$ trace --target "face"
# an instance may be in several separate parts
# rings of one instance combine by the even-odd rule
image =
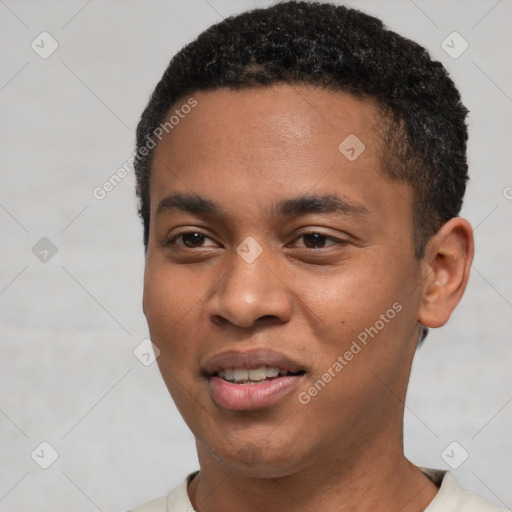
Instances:
[[[210,457],[224,467],[247,475],[271,477],[284,476],[331,457],[348,459],[370,443],[401,443],[403,403],[418,333],[421,271],[412,242],[411,190],[406,184],[388,179],[381,170],[384,151],[378,135],[379,111],[373,103],[344,94],[306,86],[279,85],[239,91],[219,90],[193,94],[198,104],[163,138],[156,149],[150,183],[151,215],[143,303],[153,343],[161,350],[158,365],[174,401],[197,440],[200,457]]]

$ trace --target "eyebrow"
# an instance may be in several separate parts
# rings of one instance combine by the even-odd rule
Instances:
[[[328,195],[307,195],[294,198],[283,201],[277,204],[277,211],[282,216],[299,216],[314,213],[334,213],[357,216],[367,215],[371,212],[363,205],[347,198],[341,197],[336,194],[330,194]]]
[[[370,214],[370,211],[363,205],[347,198],[338,196],[337,194],[328,194],[326,195],[305,195],[281,201],[274,206],[274,210],[282,217],[301,216],[313,213],[335,213],[353,216],[362,216]],[[175,193],[161,200],[157,208],[155,216],[177,210],[189,213],[209,216],[220,215],[224,214],[224,209],[210,200],[194,194]]]
[[[190,194],[176,193],[163,199],[158,205],[155,216],[175,210],[179,210],[190,213],[209,215],[220,214],[223,210],[213,202],[198,195]]]

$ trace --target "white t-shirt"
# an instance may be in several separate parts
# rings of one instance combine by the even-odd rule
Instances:
[[[452,473],[448,471],[437,470],[419,467],[419,469],[439,487],[439,491],[424,512],[507,512],[503,509],[500,509],[469,491],[465,491],[460,487]],[[188,484],[197,473],[197,472],[190,475],[175,489],[166,497],[159,498],[146,503],[128,512],[195,512],[188,497],[187,488]]]

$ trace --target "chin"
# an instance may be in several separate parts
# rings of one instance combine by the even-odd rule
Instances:
[[[279,478],[288,476],[296,472],[302,465],[299,461],[311,458],[306,455],[297,452],[297,443],[293,443],[288,439],[282,443],[275,439],[269,442],[269,438],[263,437],[259,440],[240,439],[236,440],[226,438],[227,443],[220,445],[204,445],[211,456],[226,469],[239,475],[254,478]]]

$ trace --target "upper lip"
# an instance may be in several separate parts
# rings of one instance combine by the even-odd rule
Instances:
[[[202,369],[206,375],[211,376],[220,371],[227,368],[248,369],[252,369],[264,366],[269,367],[276,367],[283,370],[287,370],[291,373],[295,373],[306,370],[300,364],[286,356],[277,352],[266,349],[254,349],[246,351],[232,350],[225,351],[214,356],[205,363]]]

